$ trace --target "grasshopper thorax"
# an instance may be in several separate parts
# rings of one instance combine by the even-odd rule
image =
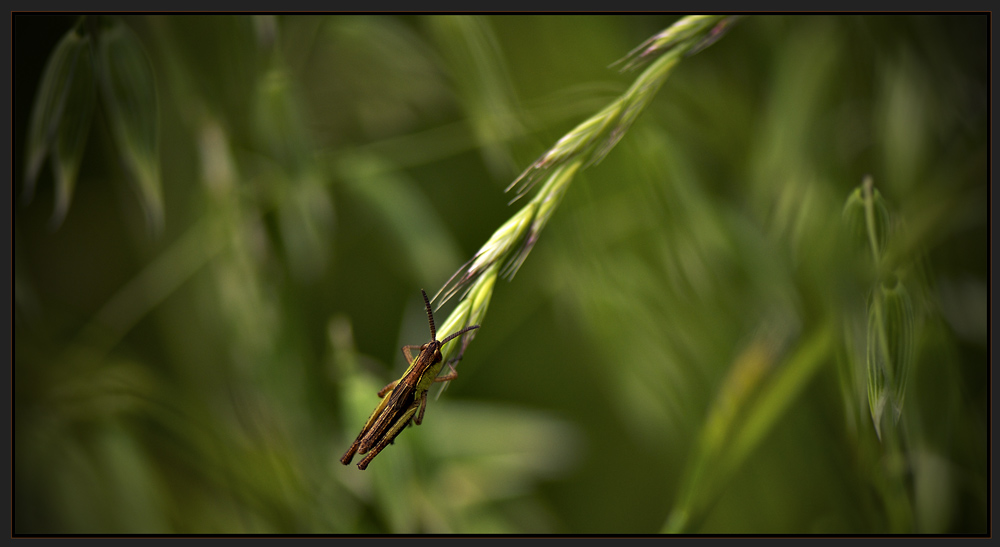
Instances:
[[[432,358],[431,363],[435,364],[441,361],[443,357],[440,350],[442,345],[441,341],[433,340],[423,346],[421,352],[432,351]]]

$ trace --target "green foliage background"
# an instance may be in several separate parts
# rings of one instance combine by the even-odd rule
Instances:
[[[155,73],[163,224],[156,228],[148,200],[117,152],[106,105],[97,107],[65,220],[52,227],[53,174],[44,168],[30,201],[23,198],[28,119],[46,59],[75,17],[14,16],[14,533],[657,533],[987,533],[988,521],[987,142],[988,16],[747,16],[715,45],[683,60],[640,118],[603,162],[580,173],[515,279],[497,284],[486,319],[444,394],[433,391],[423,425],[406,431],[363,472],[337,461],[377,403],[376,391],[404,370],[400,347],[429,339],[418,289],[434,293],[514,211],[502,189],[561,136],[622,93],[636,77],[607,67],[679,16],[140,16],[121,19],[138,37]],[[914,355],[895,449],[875,435],[864,386],[866,298],[875,276],[867,258],[845,246],[840,211],[865,174],[871,174],[895,220],[889,252],[915,299]]]

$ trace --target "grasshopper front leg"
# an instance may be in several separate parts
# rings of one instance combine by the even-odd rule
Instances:
[[[451,371],[449,373],[443,376],[436,377],[433,382],[444,382],[453,380],[457,378],[458,374],[452,363],[457,361],[454,359],[448,361],[447,365]]]
[[[456,370],[452,364],[456,360],[452,359],[447,364],[450,369],[449,373],[443,376],[436,377],[433,381],[436,382],[447,382],[456,379],[458,375]],[[427,392],[425,390],[420,399],[420,406],[418,414],[414,419],[415,425],[421,425],[426,405]]]

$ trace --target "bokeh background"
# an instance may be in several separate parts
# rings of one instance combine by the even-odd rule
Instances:
[[[27,193],[28,125],[47,60],[77,17],[14,14],[14,202],[13,533],[752,533],[987,533],[989,529],[988,194],[988,16],[746,16],[713,46],[683,60],[640,118],[603,162],[580,172],[526,262],[511,282],[498,282],[484,322],[447,390],[432,389],[424,423],[406,431],[363,472],[338,461],[378,401],[376,391],[404,370],[400,347],[429,339],[419,288],[434,294],[516,209],[502,190],[561,136],[624,92],[636,76],[608,66],[680,16],[143,16],[102,18],[91,28],[135,39],[154,74],[160,203],[143,189],[124,157],[112,106],[99,94],[69,207],[59,217],[53,170],[47,163]],[[865,388],[866,301],[876,280],[870,254],[854,252],[843,235],[843,204],[869,174],[891,214],[890,261],[913,297],[912,354],[902,413],[890,439],[875,433]]]

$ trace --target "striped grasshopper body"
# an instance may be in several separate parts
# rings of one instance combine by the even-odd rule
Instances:
[[[432,312],[426,293],[421,290],[425,304],[432,340],[424,345],[408,345],[401,348],[409,366],[401,378],[387,385],[379,391],[378,395],[382,400],[371,415],[356,439],[340,460],[345,465],[350,464],[355,454],[368,454],[357,465],[362,471],[410,422],[421,425],[426,405],[427,392],[432,383],[452,380],[458,377],[453,363],[461,359],[461,355],[448,361],[449,373],[441,377],[437,376],[443,366],[441,350],[442,346],[451,340],[469,331],[479,328],[479,325],[468,326],[440,340],[436,340],[436,330]],[[411,351],[418,348],[419,354],[414,358]]]

